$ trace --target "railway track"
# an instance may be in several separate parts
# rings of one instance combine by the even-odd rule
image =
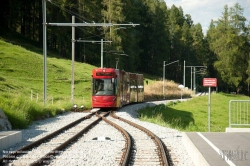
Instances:
[[[128,151],[129,153],[122,163],[126,163],[128,165],[160,165],[164,166],[173,165],[171,158],[165,145],[157,136],[150,131],[143,127],[137,124],[120,117],[118,117],[113,111],[112,114],[112,118],[109,117],[107,118],[115,124],[126,130],[129,134],[131,139],[131,143]]]
[[[98,144],[105,144],[105,148],[109,144],[108,148],[106,148],[107,152],[115,151],[112,159],[106,159],[111,162],[108,165],[173,165],[169,154],[165,145],[158,137],[148,130],[134,123],[120,117],[116,116],[114,112],[109,116],[110,112],[103,113],[97,112],[88,115],[50,134],[45,137],[6,156],[0,160],[0,165],[75,165],[88,165],[91,159],[92,165],[98,165],[99,158],[93,154],[82,153],[82,157],[74,158],[75,154],[73,153],[81,153],[81,147],[88,147],[83,144],[92,145],[92,148],[96,148],[96,152],[101,149],[94,147]],[[112,133],[116,132],[115,135],[120,135],[122,137],[112,138],[117,141],[105,141],[105,139],[111,139],[102,137],[103,141],[94,142],[99,139],[95,132],[91,133],[92,130],[102,130],[105,128]],[[116,151],[114,147],[118,147]],[[83,145],[79,146],[79,143]]]
[[[50,160],[51,160],[66,147],[73,141],[74,141],[80,136],[84,133],[88,131],[91,127],[97,124],[101,119],[101,117],[97,118],[94,117],[95,113],[92,113],[80,119],[75,121],[60,129],[24,147],[14,152],[7,155],[0,159],[0,165],[6,165],[10,163],[12,164],[10,165],[44,165],[48,164]]]

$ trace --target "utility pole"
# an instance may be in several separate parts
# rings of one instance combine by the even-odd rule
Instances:
[[[71,102],[74,103],[74,69],[75,53],[75,28],[76,27],[72,26],[72,67],[71,82]],[[76,23],[75,22],[75,16],[72,16],[72,24]]]
[[[101,43],[101,68],[103,68],[103,43],[110,43],[113,41],[103,41],[103,39],[101,39],[101,41],[86,40],[74,40],[77,42],[84,42],[97,43]]]
[[[121,24],[103,23],[75,23],[75,20],[73,23],[73,17],[72,19],[72,23],[47,23],[46,20],[46,0],[42,0],[42,4],[43,22],[43,49],[44,63],[44,67],[43,65],[44,72],[43,77],[44,75],[44,105],[46,105],[47,95],[47,26],[70,26],[72,27],[72,67],[73,66],[74,65],[73,62],[74,61],[73,56],[74,53],[73,50],[75,50],[75,38],[75,33],[74,31],[75,27],[84,26],[100,26],[104,27],[117,26],[135,26],[140,24],[132,24],[134,23],[128,24]],[[74,83],[73,85],[74,79],[72,75],[71,96],[71,100],[73,103],[74,95]],[[103,52],[104,51],[101,51],[101,55]],[[73,73],[74,71],[71,72]],[[73,71],[73,67],[72,68]],[[73,34],[74,33],[74,36]]]
[[[191,87],[190,87],[192,92],[193,88],[192,82],[193,84],[192,80],[193,76],[192,75],[193,74],[192,70],[193,68],[191,67]]]
[[[103,39],[101,39],[101,68],[103,68]]]
[[[183,85],[185,90],[185,59],[184,61],[184,65],[183,72],[184,70],[183,80]]]
[[[163,61],[163,99],[165,99],[165,61]]]
[[[46,101],[47,101],[46,97],[47,91],[47,84],[46,86],[47,80],[47,68],[46,70],[47,63],[46,65],[47,59],[47,37],[46,22],[46,0],[44,0],[42,1],[42,5],[43,21],[43,58],[44,56],[43,65],[43,72],[44,82],[43,86],[44,92],[44,105],[46,105]]]
[[[199,68],[197,67],[202,68],[207,68],[207,66],[184,66],[186,67],[190,67],[191,69],[191,88],[190,86],[192,92],[192,86],[195,94],[196,94],[196,68]],[[193,75],[194,73],[194,77]],[[193,81],[192,79],[193,77]],[[193,83],[193,87],[192,85]]]
[[[193,86],[194,86],[193,91],[194,89],[194,94],[196,94],[196,76],[195,72],[196,74],[196,69],[194,65],[194,73],[193,71],[194,75]]]
[[[172,64],[176,62],[179,62],[179,60],[175,60],[177,61],[174,61],[165,65],[165,61],[163,61],[163,99],[165,99],[165,66]]]

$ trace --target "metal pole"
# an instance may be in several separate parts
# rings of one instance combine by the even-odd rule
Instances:
[[[211,87],[209,87],[209,91],[208,104],[208,132],[210,132],[210,117],[211,103]]]
[[[184,61],[184,73],[183,80],[184,90],[185,88],[185,59]]]
[[[191,87],[190,87],[192,92],[193,88],[192,85],[193,87],[192,82],[192,77],[193,77],[192,73],[193,75],[192,70],[192,66],[191,69]]]
[[[46,68],[47,64],[46,65],[47,57],[47,40],[46,35],[47,37],[46,30],[46,0],[42,0],[42,4],[43,20],[43,52],[44,60],[43,64],[44,62],[43,66],[44,74],[43,73],[44,81],[44,105],[46,105],[46,100],[47,100],[46,98],[47,94],[46,89],[47,91],[47,84],[46,86],[47,78]]]
[[[176,62],[179,62],[179,60],[175,60],[177,61],[174,61],[165,65],[165,61],[163,61],[163,95],[165,100],[165,91],[164,93],[165,88],[164,83],[165,85],[164,81],[165,83],[165,66],[172,64]]]
[[[231,128],[231,108],[232,110],[231,106],[232,102],[231,104],[232,101],[230,99],[229,106],[229,128]]]
[[[196,68],[194,66],[194,81],[193,79],[194,83],[194,94],[196,94]]]
[[[164,93],[165,89],[165,85],[164,87],[165,83],[165,61],[163,61],[163,97],[165,100],[165,91]]]
[[[74,69],[75,53],[75,28],[76,27],[72,26],[72,71],[71,86],[71,102],[74,103]],[[72,16],[72,24],[76,23],[75,22],[75,16]]]
[[[76,26],[74,27],[83,26],[90,26],[88,27],[92,26],[90,27],[95,26],[100,26],[104,27],[111,26],[132,26],[141,25],[139,24],[119,24],[103,23],[74,23],[76,24],[68,23],[46,23],[47,26]]]
[[[119,62],[119,61],[120,60],[116,59],[116,70]]]
[[[101,68],[103,68],[103,39],[101,39]]]

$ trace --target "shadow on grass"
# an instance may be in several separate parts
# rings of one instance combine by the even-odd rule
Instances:
[[[42,44],[41,44],[37,41],[30,39],[16,32],[7,30],[1,31],[1,28],[0,30],[0,39],[4,40],[5,42],[20,46],[26,49],[36,53],[39,54],[43,55],[43,49]],[[47,50],[47,56],[50,57],[58,57],[58,52],[54,50],[53,49],[48,47]]]

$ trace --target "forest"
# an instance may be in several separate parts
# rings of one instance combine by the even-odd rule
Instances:
[[[250,26],[249,21],[243,15],[244,8],[237,3],[230,7],[226,4],[221,11],[221,17],[217,20],[210,20],[210,26],[205,35],[203,31],[200,23],[194,24],[190,14],[185,14],[181,6],[168,6],[164,0],[64,0],[46,0],[46,23],[71,23],[74,15],[76,23],[109,23],[116,24],[116,26],[92,26],[76,27],[75,39],[87,41],[85,42],[76,42],[75,47],[75,60],[79,62],[100,66],[100,57],[101,47],[99,42],[86,42],[89,41],[113,41],[111,42],[104,42],[103,48],[104,56],[104,67],[117,67],[132,72],[141,72],[157,76],[163,79],[163,69],[165,68],[165,78],[182,84],[185,69],[185,85],[190,88],[192,78],[190,73],[194,73],[192,66],[197,66],[195,69],[195,79],[198,90],[202,90],[202,80],[204,77],[209,78],[217,78],[218,82],[218,91],[235,92],[249,95],[250,71]],[[42,4],[43,0],[0,0],[0,35],[6,33],[17,33],[28,39],[33,41],[38,47],[43,48],[43,25]],[[71,59],[72,45],[72,27],[47,26],[47,46],[48,50],[52,51],[60,58]],[[169,65],[163,66],[164,61]],[[178,63],[169,63],[179,60]],[[140,24],[136,26],[131,26],[134,24]]]

